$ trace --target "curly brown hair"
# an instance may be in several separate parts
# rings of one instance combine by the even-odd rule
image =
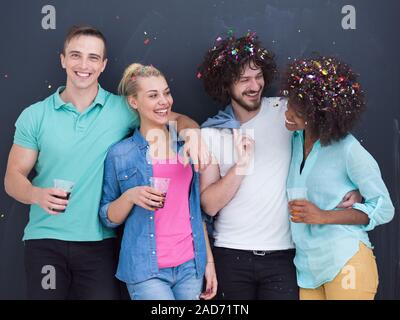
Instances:
[[[231,97],[229,91],[230,86],[239,79],[244,67],[250,63],[253,63],[255,67],[262,69],[265,83],[263,95],[277,74],[276,68],[276,64],[274,60],[274,54],[262,47],[255,33],[249,33],[241,38],[235,38],[233,35],[225,39],[217,38],[215,46],[207,52],[202,63],[198,69],[198,77],[201,78],[206,92],[215,100],[226,105],[230,102]]]
[[[319,138],[322,145],[328,145],[334,141],[338,141],[345,137],[355,125],[361,114],[365,109],[365,104],[364,93],[358,81],[358,74],[354,73],[350,66],[334,57],[319,57],[298,60],[289,65],[283,80],[282,89],[282,94],[288,97],[291,105],[302,114],[312,134]]]

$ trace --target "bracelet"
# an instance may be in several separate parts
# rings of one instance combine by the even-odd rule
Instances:
[[[215,262],[213,261],[209,261],[211,262],[207,262],[207,264],[212,263],[210,264],[215,264]]]

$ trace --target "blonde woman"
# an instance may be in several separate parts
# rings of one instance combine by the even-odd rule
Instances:
[[[199,176],[191,165],[184,166],[179,151],[183,149],[183,144],[174,140],[167,124],[173,101],[166,79],[161,72],[152,66],[144,66],[140,64],[132,64],[125,71],[119,86],[120,94],[125,96],[130,106],[137,111],[140,117],[140,128],[135,131],[133,136],[118,143],[110,149],[105,162],[104,182],[100,213],[101,220],[107,227],[116,227],[125,223],[119,262],[116,277],[126,283],[131,298],[137,300],[191,300],[200,298],[211,299],[216,293],[217,284],[214,264],[200,209]],[[150,187],[150,177],[166,178],[170,180],[167,194]],[[206,290],[202,293],[204,274],[206,279]]]

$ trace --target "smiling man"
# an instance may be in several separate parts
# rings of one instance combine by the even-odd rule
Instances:
[[[58,88],[53,95],[25,109],[17,120],[13,146],[10,152],[5,179],[5,187],[8,194],[20,202],[30,205],[30,217],[24,233],[28,299],[66,299],[72,296],[78,299],[119,299],[119,287],[114,276],[116,269],[115,233],[100,223],[98,216],[102,185],[104,162],[108,148],[125,137],[135,128],[139,126],[138,116],[129,108],[125,98],[110,93],[102,89],[97,80],[107,65],[106,41],[102,33],[94,28],[81,26],[71,28],[65,40],[64,49],[61,55],[61,63],[67,74],[66,86]],[[66,200],[67,192],[52,187],[55,179],[69,180],[74,183],[70,199]],[[197,127],[196,123],[184,116],[172,112],[169,120],[177,120],[178,128]],[[197,163],[199,153],[207,162],[207,153],[198,152],[197,146],[188,149],[192,159]],[[45,270],[54,270],[54,277],[51,284],[43,285],[46,275]],[[32,183],[27,177],[34,168],[36,173]],[[196,133],[188,134],[193,137]]]
[[[296,272],[293,262],[295,252],[290,232],[286,193],[286,182],[291,156],[291,133],[284,127],[286,104],[285,99],[264,97],[265,91],[270,85],[276,71],[273,55],[261,46],[253,33],[240,38],[230,37],[224,40],[219,40],[213,48],[208,51],[200,69],[205,90],[211,97],[227,106],[225,110],[203,124],[202,134],[214,158],[212,163],[201,176],[201,201],[204,211],[215,218],[214,227],[214,255],[218,280],[218,298],[231,300],[298,299],[299,290],[296,281]],[[252,138],[242,134],[243,131],[253,133]]]

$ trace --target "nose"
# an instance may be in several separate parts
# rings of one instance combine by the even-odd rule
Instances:
[[[160,95],[159,104],[163,106],[167,104],[168,102],[167,98],[163,95]]]
[[[80,67],[85,70],[87,68],[88,62],[86,58],[84,57],[80,59]]]
[[[254,91],[258,91],[260,90],[262,86],[257,79],[253,78],[252,78],[250,82],[250,90]]]

